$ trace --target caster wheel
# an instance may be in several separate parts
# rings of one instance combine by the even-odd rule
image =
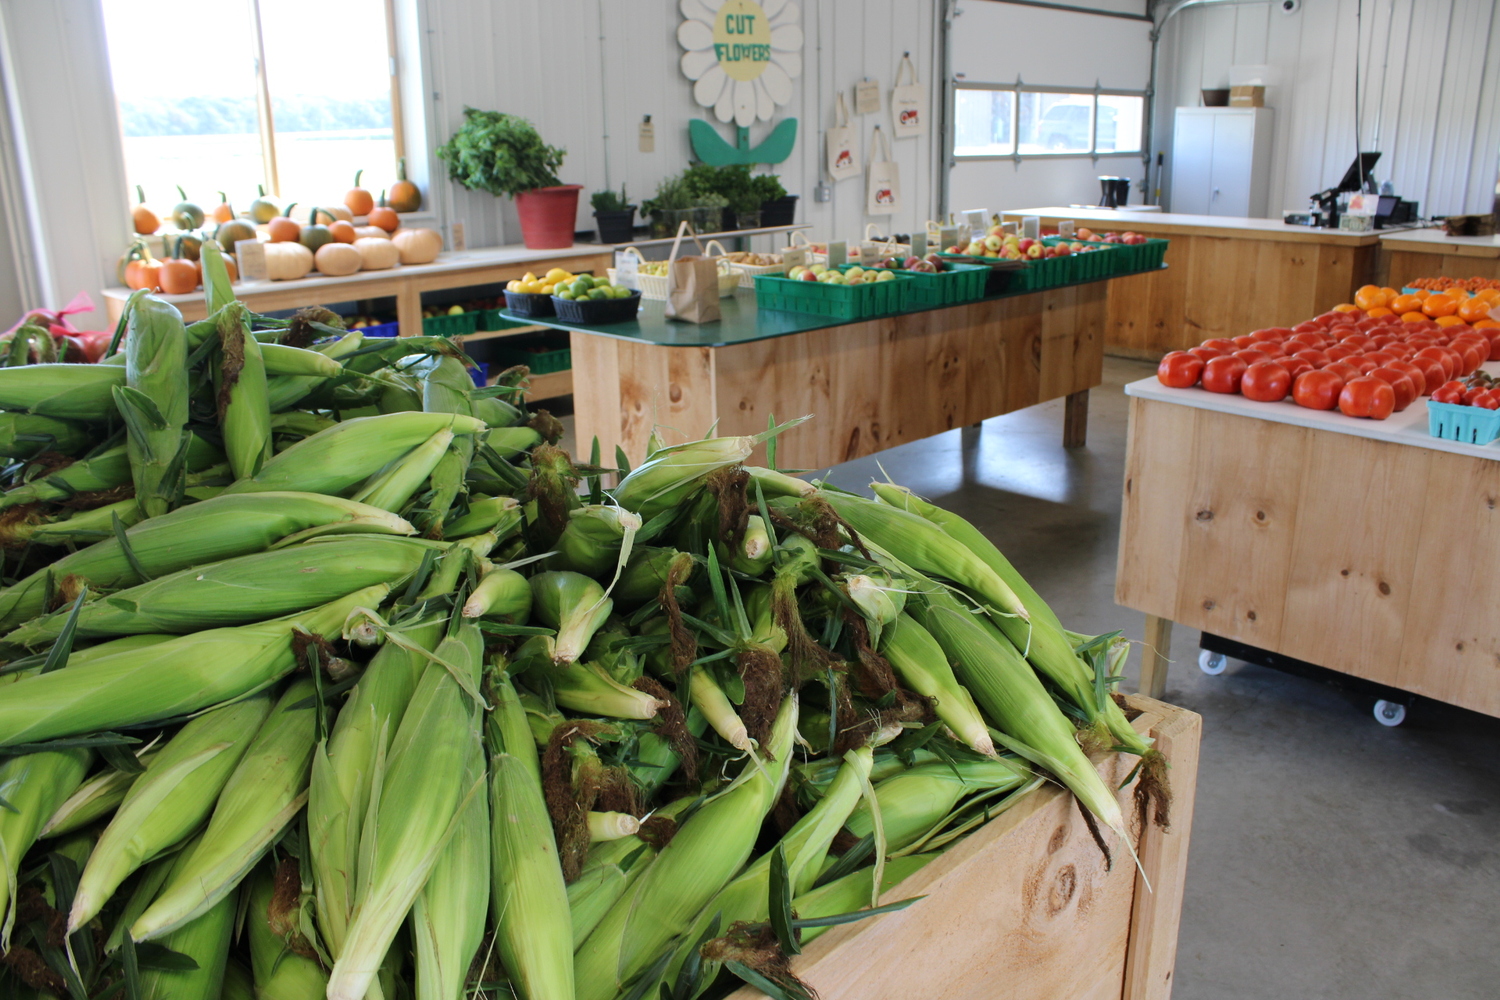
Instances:
[[[1388,727],[1395,727],[1400,725],[1404,722],[1407,712],[1406,706],[1399,703],[1385,700],[1377,700],[1374,705],[1373,712],[1375,719],[1381,724]]]
[[[1223,673],[1227,666],[1227,658],[1222,654],[1206,650],[1201,650],[1198,659],[1199,666],[1203,673],[1210,675],[1218,675]]]

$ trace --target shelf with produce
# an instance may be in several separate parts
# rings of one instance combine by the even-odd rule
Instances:
[[[795,224],[793,225],[699,233],[695,234],[699,241],[706,242],[712,239],[725,239],[764,236],[808,230],[812,228],[812,224]],[[669,246],[675,241],[675,237],[634,240],[624,243],[604,245],[614,250],[620,250],[627,246],[634,246],[638,248],[648,247]],[[683,243],[690,243],[692,238],[685,238]]]

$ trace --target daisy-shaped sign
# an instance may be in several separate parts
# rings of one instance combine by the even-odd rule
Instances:
[[[801,75],[803,36],[798,5],[790,0],[678,0],[683,19],[676,36],[684,52],[680,63],[683,73],[694,82],[694,99],[703,107],[712,109],[717,120],[746,128],[757,121],[771,121],[777,107],[791,101],[794,79]]]

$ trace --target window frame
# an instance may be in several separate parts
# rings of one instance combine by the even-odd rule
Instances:
[[[1145,114],[1142,118],[1139,148],[1133,151],[1098,151],[1099,97],[1104,96],[1137,97],[1146,102],[1146,91],[1095,86],[1091,88],[1023,84],[1019,79],[1014,83],[987,83],[958,79],[953,81],[950,120],[957,122],[959,93],[963,91],[1008,92],[1015,95],[1011,105],[1010,140],[1011,152],[1005,153],[966,154],[956,151],[957,129],[947,152],[953,163],[1010,160],[1018,163],[1026,159],[1089,158],[1096,161],[1102,158],[1122,157],[1139,158],[1145,154]],[[1090,149],[1086,151],[1070,151],[1023,153],[1019,152],[1021,95],[1025,93],[1087,95],[1092,97],[1090,133]]]

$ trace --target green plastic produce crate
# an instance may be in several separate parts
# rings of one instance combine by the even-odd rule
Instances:
[[[909,297],[913,283],[912,276],[906,272],[893,272],[896,276],[893,280],[855,285],[837,285],[784,278],[778,275],[757,275],[754,280],[758,308],[802,313],[845,320],[857,320],[898,312],[911,307]],[[854,265],[845,265],[839,269],[844,272]]]
[[[1013,273],[1010,292],[1030,292],[1106,278],[1113,273],[1112,249],[1074,253],[1064,257],[1041,258],[1028,261],[1025,267]],[[1058,238],[1043,238],[1043,245],[1055,245],[1065,241]]]
[[[989,275],[993,269],[985,265],[949,261],[945,263],[949,270],[933,273],[902,271],[897,273],[911,278],[906,309],[920,309],[947,306],[977,300],[984,296]]]
[[[503,347],[496,349],[494,366],[501,369],[519,365],[526,365],[532,373],[540,375],[569,370],[571,366],[571,349],[566,347],[556,349]]]
[[[423,323],[423,334],[428,336],[457,337],[475,333],[480,316],[480,312],[466,312],[455,315],[446,315],[424,318]]]
[[[1109,258],[1113,265],[1112,275],[1121,275],[1153,270],[1161,267],[1170,241],[1165,239],[1148,238],[1145,243],[1129,245],[1125,244],[1102,244],[1110,248]]]
[[[498,331],[534,325],[508,319],[503,317],[500,309],[487,309],[479,313],[480,318],[478,322],[477,331]]]

